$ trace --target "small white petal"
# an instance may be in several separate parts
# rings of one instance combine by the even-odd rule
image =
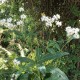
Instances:
[[[23,6],[22,8],[21,6],[19,9],[19,12],[23,12],[24,10]]]
[[[26,17],[25,13],[24,15],[23,13],[20,17],[21,19],[25,19]]]
[[[73,38],[78,39],[79,39],[79,34],[75,34],[74,33]]]
[[[58,21],[56,21],[56,24],[58,27],[62,26],[62,22]]]

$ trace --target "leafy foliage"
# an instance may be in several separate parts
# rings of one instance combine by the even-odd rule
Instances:
[[[73,27],[75,27],[80,24],[78,21],[78,18],[77,20],[70,18],[67,22],[64,18],[64,16],[61,16],[58,14],[54,15],[53,17],[49,17],[44,14],[45,13],[40,13],[40,8],[41,10],[40,4],[41,6],[43,1],[38,0],[32,1],[34,0],[27,1],[27,3],[23,0],[8,0],[8,2],[5,2],[0,5],[0,47],[0,80],[7,80],[5,79],[11,80],[70,80],[80,80],[77,78],[80,78],[79,63],[79,59],[80,59],[79,55],[80,45],[77,43],[80,43],[79,39],[73,39],[71,35],[68,39],[67,39],[65,31],[65,25],[69,25]],[[70,9],[70,10],[74,17],[79,17],[79,13],[80,13],[79,9],[75,6],[71,6]],[[41,14],[46,17],[46,21],[45,22],[41,22],[40,16]],[[60,20],[63,20],[63,23],[57,20],[58,17]],[[51,24],[50,23],[51,19],[55,19]],[[52,25],[52,28],[51,26],[47,26],[43,23],[49,24],[48,25]],[[57,13],[56,7],[54,10],[55,12],[53,13]],[[61,14],[64,14],[62,11]],[[27,4],[29,8],[27,8]],[[59,7],[58,11],[60,9]],[[49,13],[52,14],[52,12]],[[59,6],[60,7],[63,5]]]

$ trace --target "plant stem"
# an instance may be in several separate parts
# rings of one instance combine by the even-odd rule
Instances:
[[[69,39],[68,39],[66,43],[65,43],[61,49],[61,52],[65,46],[73,39],[71,38]]]

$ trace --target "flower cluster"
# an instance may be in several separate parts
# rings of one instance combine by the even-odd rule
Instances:
[[[19,17],[22,19],[26,19],[26,16],[27,15],[23,14]]]
[[[19,9],[19,12],[23,12],[24,10],[23,6],[22,8],[21,6]]]
[[[62,26],[62,22],[60,20],[59,22],[60,16],[61,15],[57,14],[52,17],[52,18],[45,15],[42,15],[41,19],[42,23],[44,21],[46,26],[48,27],[52,27],[53,23],[57,26],[59,27]]]
[[[0,21],[0,25],[3,26],[4,26],[10,29],[11,28],[17,27],[16,26],[16,25],[12,23],[12,18],[7,18],[9,19],[1,19]]]
[[[75,39],[79,39],[79,30],[80,32],[79,28],[71,28],[71,26],[67,26],[69,27],[66,27],[67,37],[71,37],[71,36]]]
[[[20,15],[21,20],[22,19],[26,19],[26,15],[24,13]],[[19,10],[19,12],[24,12],[24,8],[22,7],[20,7]]]
[[[6,2],[8,0],[0,0],[0,5]]]
[[[13,79],[17,80],[17,79],[20,74],[18,73],[13,73],[10,80],[15,80]]]
[[[26,15],[22,12],[24,12],[24,8],[22,7],[19,8],[20,16],[19,14],[19,19],[14,17],[16,16],[16,15],[8,17],[9,18],[4,18],[0,19],[0,26],[3,26],[7,28],[12,29],[18,26],[20,26],[24,25],[24,20],[26,19]],[[4,15],[6,11],[4,10],[6,9],[1,9],[0,12],[0,14],[3,14],[4,12]],[[5,16],[10,16],[8,14]]]
[[[26,15],[23,13],[20,15],[20,20],[16,22],[17,26],[24,25],[24,19],[26,19]],[[20,7],[19,9],[19,13],[20,12],[24,12],[24,8],[22,7]]]
[[[16,22],[18,26],[23,25],[25,23],[21,20],[20,20]]]

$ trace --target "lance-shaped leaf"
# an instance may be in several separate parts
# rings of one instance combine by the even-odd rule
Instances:
[[[68,78],[63,71],[62,71],[58,68],[54,68],[56,69],[51,70],[51,77],[50,77],[47,79],[45,80],[70,80]]]
[[[21,62],[29,62],[34,63],[34,61],[28,58],[24,57],[15,58]]]
[[[42,58],[38,60],[38,63],[42,63],[49,60],[54,60],[66,55],[70,54],[66,52],[59,52],[55,54],[49,54],[49,53],[42,56]]]
[[[42,52],[40,48],[37,48],[36,51],[36,58],[39,60],[42,56]]]

